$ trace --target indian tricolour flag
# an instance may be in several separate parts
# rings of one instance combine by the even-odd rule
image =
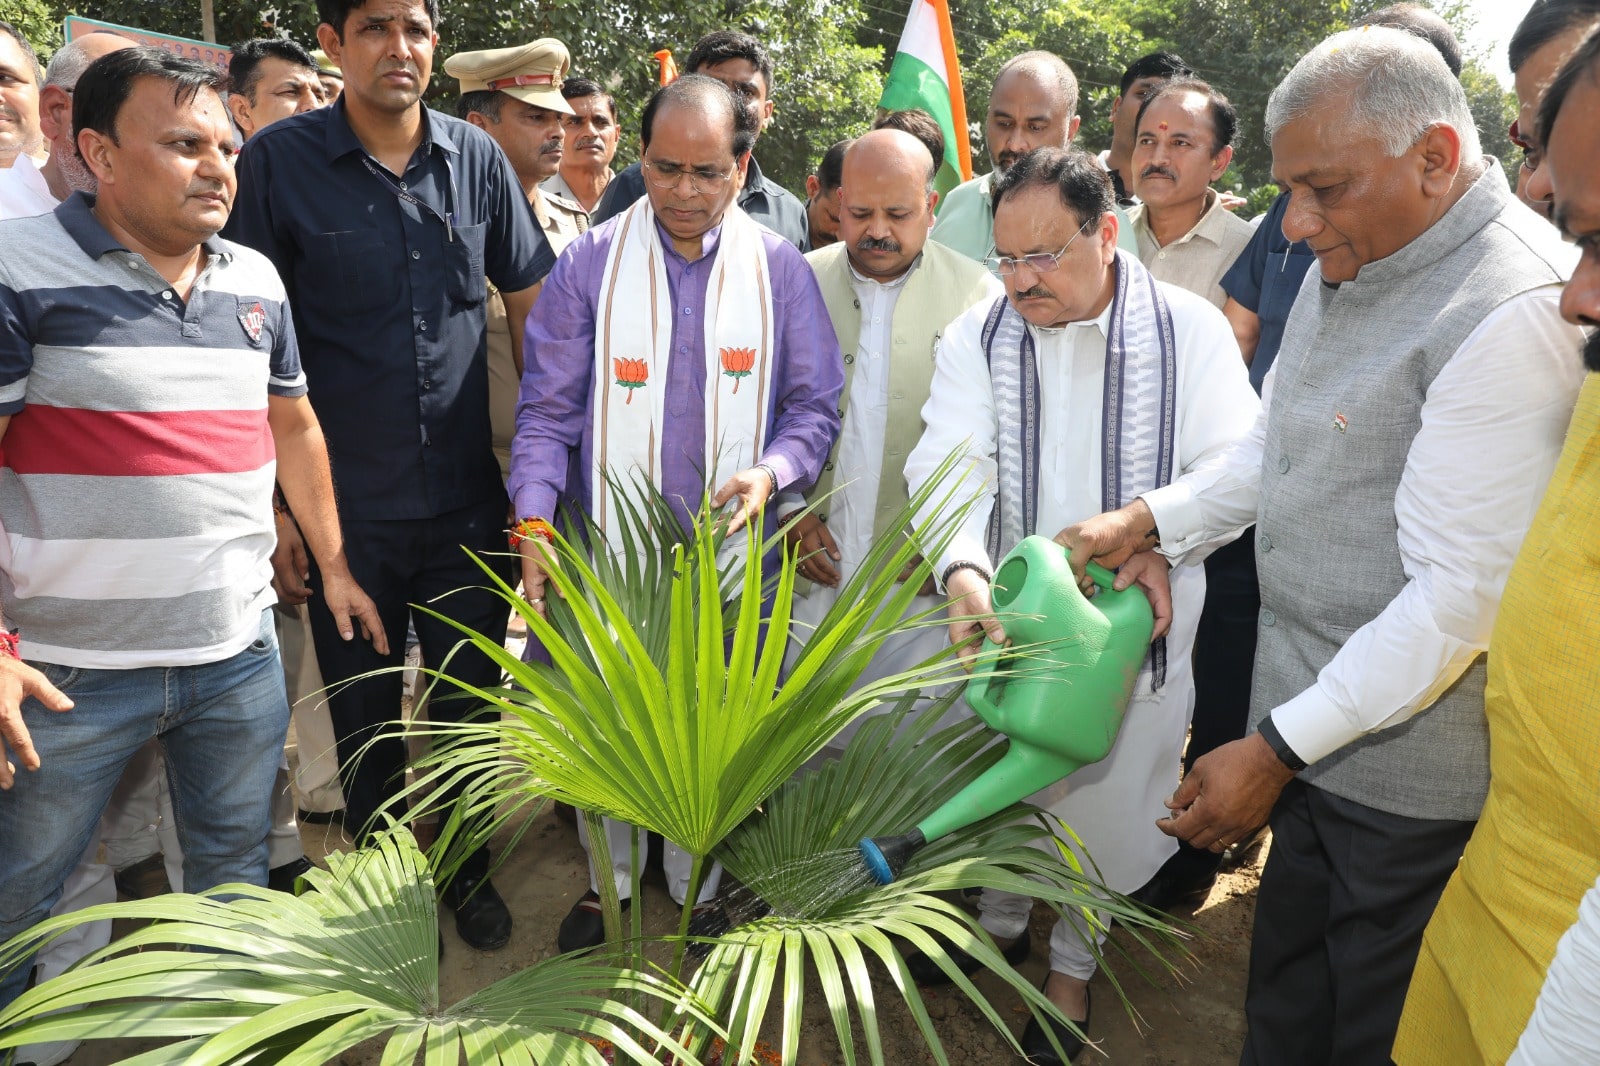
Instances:
[[[945,152],[935,184],[941,197],[972,176],[967,120],[957,55],[947,0],[914,0],[878,107],[885,111],[918,107],[930,113],[941,126],[945,139]]]

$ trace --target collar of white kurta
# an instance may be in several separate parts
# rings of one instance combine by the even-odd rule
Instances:
[[[665,270],[666,251],[648,197],[642,197],[620,217],[607,259],[599,297],[597,322],[591,514],[615,550],[623,548],[613,490],[643,481],[662,487],[662,445],[667,415],[667,381],[676,308]],[[704,410],[705,482],[713,490],[737,472],[757,464],[764,438],[771,365],[774,353],[774,320],[769,267],[760,227],[743,210],[731,205],[722,219],[719,241],[708,266],[703,346],[706,360]],[[691,511],[700,501],[688,500]]]
[[[1115,261],[1115,288],[1107,320],[1101,432],[1102,510],[1115,510],[1142,493],[1167,484],[1172,480],[1176,405],[1175,343],[1171,312],[1153,277],[1137,259],[1118,249]],[[1054,536],[1055,530],[1036,530],[1040,475],[1041,401],[1033,332],[1004,296],[995,302],[986,319],[982,337],[991,377],[997,424],[997,493],[988,528],[988,549],[996,563],[1023,538],[1036,532]],[[1154,657],[1158,686],[1164,678],[1164,650],[1158,644]]]

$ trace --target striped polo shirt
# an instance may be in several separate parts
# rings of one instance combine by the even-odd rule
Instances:
[[[275,477],[275,451],[267,417],[268,395],[295,397],[306,391],[282,283],[264,256],[216,237],[204,243],[205,262],[186,303],[142,256],[125,248],[92,214],[92,199],[77,193],[50,214],[0,224],[0,415],[11,419],[0,443],[0,601],[7,625],[21,632],[26,658],[71,667],[110,669],[203,664],[231,657],[256,639],[262,609],[272,603],[270,555],[276,539],[270,499]]]

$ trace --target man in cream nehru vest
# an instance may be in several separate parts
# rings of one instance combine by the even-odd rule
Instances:
[[[920,414],[934,371],[934,345],[945,324],[974,304],[993,302],[1002,289],[983,266],[927,238],[938,193],[931,191],[936,165],[927,147],[909,133],[885,128],[865,134],[845,152],[841,173],[839,241],[807,255],[844,353],[845,387],[841,435],[815,488],[805,496],[816,508],[797,519],[787,520],[804,502],[798,494],[786,495],[778,510],[801,554],[791,636],[795,652],[802,646],[878,539],[909,533],[891,524],[907,502],[904,463],[923,432]],[[904,671],[938,653],[947,643],[944,626],[930,625],[892,638],[862,676],[862,683]],[[909,610],[918,616],[940,606],[931,588]],[[848,728],[833,742],[840,746],[852,730]]]
[[[641,116],[642,164],[646,195],[572,243],[553,269],[526,330],[526,364],[513,444],[510,484],[525,594],[536,611],[545,611],[544,531],[564,499],[582,507],[616,551],[624,550],[611,483],[648,476],[686,526],[710,490],[715,508],[737,501],[731,532],[759,514],[774,533],[776,508],[762,510],[771,495],[813,484],[838,433],[842,358],[814,278],[796,249],[734,205],[757,131],[757,117],[721,81],[689,74],[658,90]],[[605,939],[592,866],[591,887],[562,921],[557,944],[563,952],[594,946]],[[631,891],[630,826],[607,820],[613,879],[624,900]],[[689,893],[689,856],[668,841],[663,856],[670,894],[681,904]],[[715,866],[696,901],[703,908],[716,894],[721,866]]]
[[[962,450],[953,502],[977,501],[935,563],[950,603],[951,641],[971,656],[978,636],[1007,639],[990,601],[990,579],[999,560],[1026,535],[1054,535],[1075,522],[1165,483],[1225,449],[1252,426],[1259,408],[1231,330],[1221,312],[1193,293],[1156,281],[1134,256],[1120,249],[1110,179],[1091,154],[1075,149],[1040,148],[1019,158],[995,185],[995,271],[1005,283],[1006,297],[972,308],[944,329],[923,420],[928,426],[905,467],[910,489],[920,489],[954,450]],[[1206,582],[1202,568],[1190,563],[1171,576],[1177,614],[1164,603],[1157,610],[1157,636],[1173,622],[1168,638],[1153,645],[1117,739],[1108,757],[1029,798],[1074,829],[1107,888],[1126,894],[1147,881],[1177,848],[1151,823],[1176,778],[1194,692],[1188,662]],[[1075,913],[1057,924],[1051,936],[1045,994],[1068,1018],[1089,1021],[1088,982],[1097,968],[1095,943],[1105,932]],[[1030,897],[985,890],[980,922],[1013,964],[1029,954]],[[1063,1028],[1056,1035],[1067,1055],[1059,1055],[1036,1019],[1020,1041],[1033,1066],[1070,1062],[1083,1041]],[[922,984],[949,979],[917,955],[909,969]],[[1134,564],[1159,570],[1164,590],[1166,561],[1146,555]],[[958,967],[976,970],[976,960],[957,956]]]
[[[1582,376],[1580,331],[1559,317],[1560,284],[1576,258],[1549,227],[1513,198],[1499,164],[1483,156],[1462,89],[1433,46],[1399,30],[1370,28],[1334,35],[1301,60],[1272,95],[1266,115],[1277,179],[1291,195],[1283,231],[1316,253],[1263,391],[1266,413],[1246,439],[1186,478],[1067,532],[1075,562],[1092,557],[1115,564],[1140,547],[1178,556],[1255,516],[1262,605],[1251,716],[1256,731],[1201,758],[1172,799],[1164,830],[1199,847],[1222,848],[1269,818],[1274,840],[1258,895],[1247,1002],[1246,1064],[1387,1063],[1423,929],[1478,817],[1488,783],[1483,656],[1507,574],[1557,459]]]

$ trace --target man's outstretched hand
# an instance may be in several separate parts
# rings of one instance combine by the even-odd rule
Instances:
[[[13,784],[17,766],[10,760],[13,755],[23,768],[30,771],[38,770],[41,762],[22,718],[21,706],[25,698],[32,696],[51,711],[64,712],[73,709],[73,701],[60,691],[38,670],[19,660],[0,657],[0,790],[9,790]]]
[[[737,508],[732,511],[728,520],[727,533],[732,535],[758,516],[773,491],[773,477],[761,465],[738,472],[721,486],[711,500],[712,508],[720,508],[737,498],[739,502]]]

